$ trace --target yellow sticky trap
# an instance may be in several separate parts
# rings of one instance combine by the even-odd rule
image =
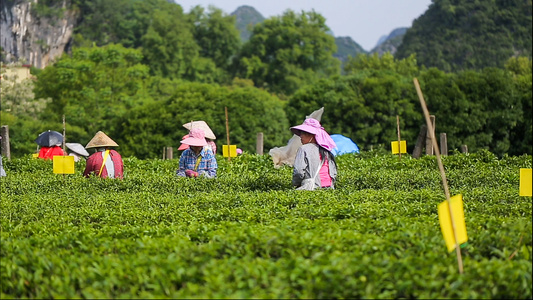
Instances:
[[[34,159],[38,158],[39,154],[38,153],[34,153],[33,155],[32,153],[32,158]]]
[[[72,156],[53,156],[53,173],[56,174],[74,174],[74,157]]]
[[[237,149],[236,145],[229,145],[229,154],[228,151],[228,145],[223,145],[223,157],[236,157],[237,155],[237,153],[236,149]]]
[[[463,202],[461,193],[450,198],[450,202],[454,219],[455,229],[457,236],[459,246],[460,245],[468,240],[466,229],[463,207]],[[447,247],[449,252],[455,249],[456,244],[451,221],[448,201],[444,201],[438,205],[438,213],[441,230]]]
[[[398,148],[398,141],[393,141],[392,143],[391,141],[392,154],[397,154],[399,153]],[[400,141],[400,147],[401,153],[407,153],[406,146],[406,141],[404,140],[405,141]]]
[[[521,168],[520,171],[520,179],[519,192],[519,196],[527,196],[532,197],[532,170],[530,167],[529,169],[525,168]]]

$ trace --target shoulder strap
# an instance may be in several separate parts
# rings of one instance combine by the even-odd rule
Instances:
[[[105,164],[110,152],[110,150],[106,150],[105,153],[101,167],[99,172],[98,175],[100,177],[103,170]]]
[[[324,156],[319,167],[318,167],[316,172],[314,176],[313,175],[313,180],[317,177],[320,171],[320,170],[324,164],[326,159],[325,156]]]
[[[49,148],[45,154],[44,157],[48,157],[50,154],[53,148],[54,147],[49,147]]]
[[[196,172],[200,162],[202,158],[202,157],[203,156],[199,155],[196,162],[194,170]]]

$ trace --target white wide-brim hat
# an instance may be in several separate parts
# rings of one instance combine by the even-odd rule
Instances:
[[[79,143],[66,143],[65,146],[77,154],[83,156],[88,156],[90,155],[84,147]]]

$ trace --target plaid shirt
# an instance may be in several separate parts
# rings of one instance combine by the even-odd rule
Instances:
[[[185,177],[185,170],[195,170],[196,163],[199,156],[201,156],[201,160],[196,171],[198,172],[199,176],[204,176],[208,178],[212,178],[216,177],[216,172],[218,165],[215,157],[213,153],[210,149],[203,148],[199,155],[198,155],[190,148],[183,151],[179,161],[179,168],[176,173],[177,176]]]

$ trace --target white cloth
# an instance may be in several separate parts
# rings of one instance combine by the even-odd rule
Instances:
[[[2,157],[0,154],[0,177],[2,177],[6,176],[6,173],[3,167]]]
[[[110,155],[108,155],[107,160],[102,162],[105,164],[105,165],[108,176],[108,178],[115,178],[115,174],[114,165],[113,163]],[[102,152],[102,157],[104,160],[106,151],[105,150]]]
[[[75,153],[71,152],[70,154],[69,152],[69,156],[73,156],[74,157],[74,161],[76,162],[80,161],[81,157]]]

